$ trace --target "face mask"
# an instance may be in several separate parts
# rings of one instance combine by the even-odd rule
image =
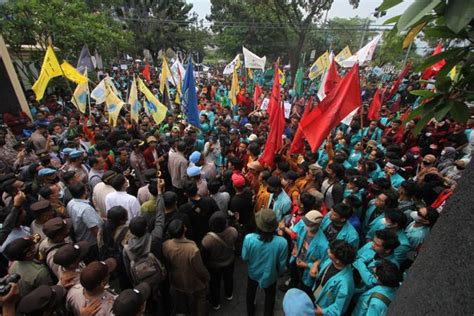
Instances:
[[[382,224],[387,228],[393,228],[397,225],[396,224],[388,223],[384,217],[382,220]]]
[[[424,224],[428,223],[428,221],[420,216],[418,215],[417,211],[413,211],[409,213],[411,214],[410,215],[413,220],[418,223]]]

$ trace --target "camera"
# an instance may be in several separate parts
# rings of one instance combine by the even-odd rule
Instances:
[[[11,284],[9,283],[16,283],[20,280],[21,276],[19,274],[13,273],[14,274],[9,274],[0,279],[0,296],[4,296],[8,294],[9,293],[11,289]]]

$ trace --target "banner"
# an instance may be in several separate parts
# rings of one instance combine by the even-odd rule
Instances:
[[[344,49],[335,56],[335,61],[339,64],[344,60],[350,57],[352,54],[348,45]]]
[[[156,124],[160,124],[165,118],[167,113],[167,107],[161,103],[146,86],[143,81],[139,77],[138,82],[138,88],[145,96],[148,101],[149,102],[145,102],[148,113],[151,115]]]
[[[310,68],[309,71],[308,76],[310,80],[314,80],[314,79],[322,74],[328,67],[330,63],[329,60],[329,52],[327,51],[319,57],[318,58],[313,64]]]
[[[89,89],[87,77],[87,70],[84,71],[84,76],[86,79],[86,81],[78,84],[73,94],[73,99],[72,97],[71,101],[81,113],[85,113],[88,101],[89,95]]]
[[[141,104],[138,98],[138,94],[136,80],[134,76],[131,86],[129,95],[128,104],[130,104],[131,114],[131,120],[138,124],[139,121],[139,113],[141,108]]]
[[[366,45],[353,55],[347,59],[342,61],[340,65],[345,68],[349,68],[351,67],[356,63],[358,63],[360,67],[361,66],[368,64],[372,59],[374,53],[378,43],[382,35],[378,35],[373,39]]]
[[[223,72],[224,75],[228,75],[233,74],[234,68],[238,68],[240,66],[240,62],[239,55],[238,55],[228,64],[227,64]]]
[[[244,61],[245,68],[257,69],[261,69],[262,71],[265,69],[266,57],[259,57],[244,47],[242,47],[243,51]]]

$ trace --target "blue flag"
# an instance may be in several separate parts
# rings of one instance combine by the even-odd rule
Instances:
[[[182,90],[181,103],[183,107],[188,122],[198,128],[200,128],[198,105],[197,94],[196,89],[191,54],[188,61],[187,68],[182,86]]]

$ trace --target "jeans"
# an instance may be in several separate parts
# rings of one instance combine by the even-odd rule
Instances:
[[[248,278],[247,291],[246,299],[247,309],[247,316],[255,316],[255,301],[256,293],[258,286],[258,282]],[[275,302],[276,296],[276,282],[268,287],[263,289],[265,293],[264,312],[264,316],[273,316]]]
[[[209,268],[210,280],[210,303],[214,306],[218,306],[220,303],[221,279],[223,279],[225,296],[227,297],[231,297],[233,293],[233,280],[234,266],[234,262],[233,262],[227,266],[223,267],[215,268]]]

